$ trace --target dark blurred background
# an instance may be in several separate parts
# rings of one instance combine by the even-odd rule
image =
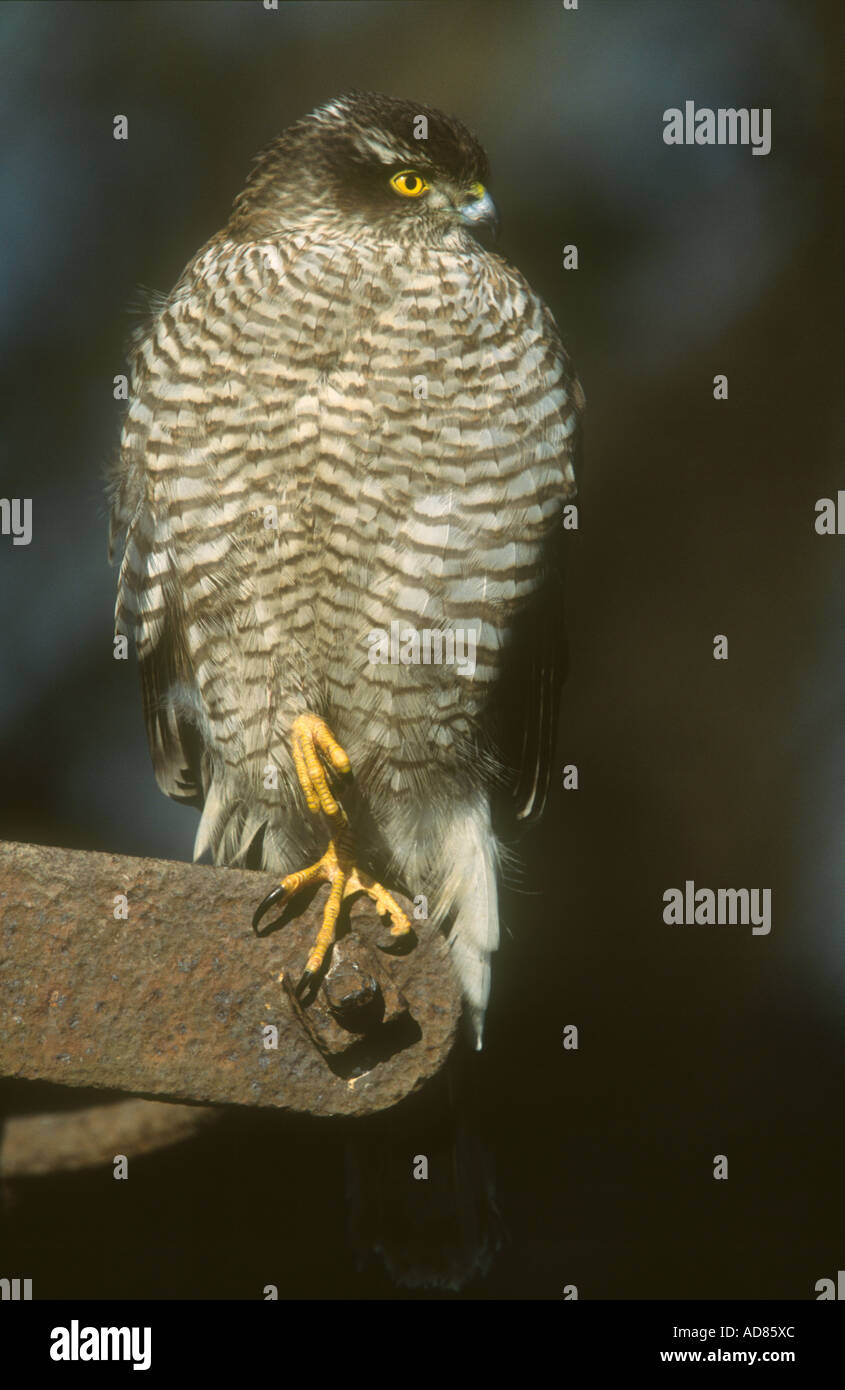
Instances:
[[[112,398],[139,286],[167,291],[196,249],[223,223],[255,153],[294,118],[350,86],[408,96],[460,115],[488,148],[506,253],[552,306],[587,391],[586,463],[567,579],[571,671],[564,698],[558,762],[578,764],[580,790],[558,793],[503,904],[508,931],[495,965],[480,1097],[511,1243],[469,1297],[556,1297],[573,1282],[583,1298],[806,1298],[843,1264],[843,733],[842,538],[815,534],[815,501],[845,488],[839,264],[842,204],[841,4],[765,0],[583,0],[575,13],[556,3],[283,3],[61,3],[0,6],[0,324],[3,496],[33,498],[33,540],[27,548],[1,537],[0,838],[189,859],[197,817],[159,794],[148,759],[135,668],[112,660],[113,575],[106,565],[102,472],[118,439],[119,408]],[[286,1297],[392,1297],[381,1275],[356,1276],[343,1237],[343,1183],[338,1130],[255,1113],[135,1163],[128,1184],[97,1171],[7,1185],[1,1272],[35,1277],[37,1296],[259,1297],[269,1281]],[[661,113],[690,99],[700,107],[771,107],[772,150],[665,146]],[[689,878],[699,886],[772,888],[773,929],[665,926],[662,893]],[[318,1215],[303,1220],[301,1196],[318,1184],[326,1195]],[[578,244],[579,270],[562,270],[562,246]],[[729,636],[729,661],[712,660],[714,634]],[[712,1180],[714,1154],[729,1156],[729,1181]],[[111,138],[116,113],[129,116],[128,142]],[[563,1051],[562,1029],[579,1026],[580,1050]],[[729,400],[713,401],[715,374],[728,376]]]

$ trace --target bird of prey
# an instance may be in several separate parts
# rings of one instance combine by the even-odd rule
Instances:
[[[515,268],[483,243],[497,220],[483,148],[461,122],[421,103],[351,91],[301,118],[260,155],[225,227],[197,253],[132,347],[130,395],[111,484],[112,548],[123,538],[115,630],[134,642],[140,664],[146,725],[158,784],[169,796],[202,809],[194,856],[278,873],[281,884],[255,915],[322,880],[330,885],[323,922],[303,969],[305,991],[326,966],[345,899],[358,892],[370,896],[399,946],[411,928],[392,891],[423,895],[447,937],[477,1048],[490,989],[490,958],[498,943],[497,878],[501,846],[492,807],[508,802],[515,822],[538,814],[546,796],[558,711],[562,508],[572,496],[583,397],[550,312]]]

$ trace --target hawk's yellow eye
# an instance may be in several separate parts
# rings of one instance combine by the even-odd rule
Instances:
[[[414,198],[419,196],[428,190],[429,185],[421,175],[411,170],[400,172],[391,177],[390,184],[393,189],[402,196]]]

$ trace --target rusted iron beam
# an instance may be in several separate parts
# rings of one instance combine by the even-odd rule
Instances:
[[[407,955],[389,956],[376,948],[386,930],[366,898],[351,905],[349,935],[334,961],[332,978],[306,1010],[306,1023],[283,983],[299,977],[320,922],[326,889],[277,930],[258,938],[249,925],[252,911],[274,883],[266,874],[0,842],[0,1074],[181,1101],[251,1105],[322,1116],[371,1114],[394,1105],[439,1072],[453,1046],[461,1005],[444,940],[424,921],[416,923],[417,944]]]

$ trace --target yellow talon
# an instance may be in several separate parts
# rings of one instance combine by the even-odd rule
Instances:
[[[284,904],[304,888],[316,883],[328,882],[331,889],[324,911],[322,924],[308,958],[305,971],[296,991],[301,994],[321,968],[334,939],[343,901],[363,891],[375,902],[379,914],[390,917],[390,935],[396,939],[413,933],[410,921],[391,894],[382,885],[357,868],[353,836],[345,812],[331,793],[326,772],[318,756],[318,750],[337,773],[350,773],[351,765],[347,754],[334,737],[324,720],[312,713],[296,717],[292,727],[292,753],[297,775],[309,809],[315,813],[321,811],[333,821],[333,832],[326,851],[320,860],[304,869],[287,875],[259,906],[253,917],[254,929],[270,906]]]
[[[316,813],[320,810],[331,817],[337,814],[339,807],[330,790],[325,771],[317,755],[317,748],[329,760],[336,771],[346,774],[352,770],[349,758],[332,734],[324,720],[312,714],[297,716],[292,727],[292,751],[297,774],[310,810]]]

